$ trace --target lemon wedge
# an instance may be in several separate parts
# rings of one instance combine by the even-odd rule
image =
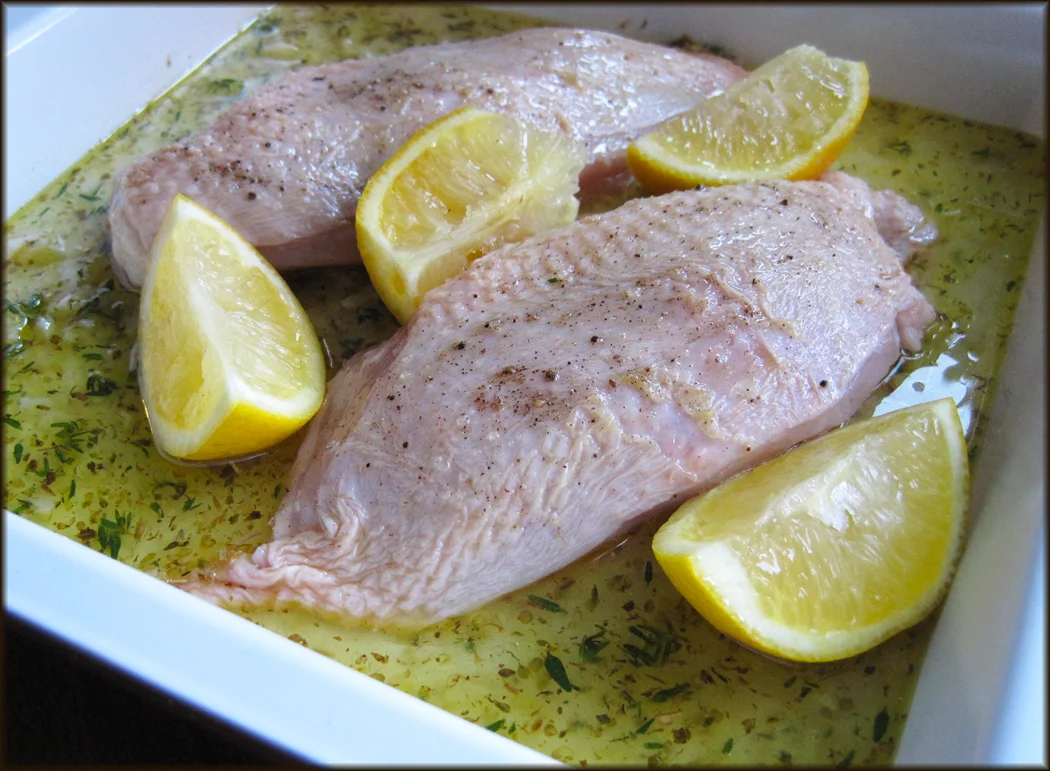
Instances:
[[[407,322],[426,292],[462,271],[472,260],[503,244],[519,241],[535,233],[572,223],[580,206],[576,197],[579,175],[585,163],[585,152],[564,134],[541,132],[503,114],[464,107],[438,120],[413,135],[402,148],[375,173],[366,186],[359,201],[356,216],[358,247],[369,275],[381,298],[401,323]]]
[[[952,399],[945,399],[860,421],[814,440],[685,503],[657,533],[652,544],[656,558],[678,590],[713,626],[744,644],[779,657],[801,661],[829,661],[859,654],[922,619],[936,606],[950,582],[962,544],[968,499],[969,472],[963,428]]]
[[[694,109],[668,120],[628,148],[628,163],[634,175],[650,193],[661,193],[704,185],[720,185],[775,179],[814,179],[828,169],[849,142],[867,106],[869,89],[868,71],[864,63],[832,58],[815,48],[804,45],[791,49],[763,65],[721,93],[710,97]]]
[[[239,458],[262,451],[294,433],[316,413],[324,398],[325,368],[319,341],[308,317],[287,285],[270,265],[224,221],[181,194],[170,205],[154,244],[141,298],[138,343],[140,388],[157,448],[172,458],[201,461]]]

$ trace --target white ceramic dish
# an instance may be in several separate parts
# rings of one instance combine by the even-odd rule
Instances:
[[[325,763],[553,763],[543,756],[372,679],[5,511],[4,565],[5,607],[10,612],[160,689],[307,760]],[[898,758],[898,763],[1046,763],[1045,756],[1045,395],[1045,260],[1042,236],[1033,257],[985,448],[974,478],[975,528],[925,662]],[[699,40],[724,42],[750,61],[760,61],[802,41],[869,63],[875,94],[1043,135],[1045,6],[891,7],[541,5],[508,7],[660,41],[687,31]],[[132,6],[3,8],[9,31],[5,44],[5,217],[254,17],[261,6]]]

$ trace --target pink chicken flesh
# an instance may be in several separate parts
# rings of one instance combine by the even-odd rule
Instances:
[[[496,38],[412,48],[388,56],[302,68],[235,104],[213,127],[131,164],[119,173],[109,211],[115,272],[130,286],[142,286],[153,240],[172,198],[181,192],[228,221],[279,270],[358,262],[353,222],[358,199],[369,177],[418,130],[463,105],[507,113],[546,131],[564,131],[586,148],[588,163],[579,181],[585,192],[623,174],[627,144],[656,125],[745,76],[747,72],[720,57],[696,55],[599,32],[547,28],[522,31]]]
[[[416,315],[388,341],[349,360],[330,384],[325,405],[312,424],[293,468],[293,482],[274,519],[274,540],[188,588],[217,603],[263,603],[279,600],[376,621],[421,624],[464,612],[559,569],[645,517],[667,511],[705,488],[844,422],[888,373],[904,348],[916,349],[935,314],[903,269],[903,259],[935,234],[914,206],[840,173],[820,181],[732,186],[631,201],[619,209],[495,251],[426,296]]]

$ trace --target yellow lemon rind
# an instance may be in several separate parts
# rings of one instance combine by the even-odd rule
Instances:
[[[953,400],[943,399],[906,409],[911,412],[926,408],[935,412],[938,424],[946,429],[944,445],[953,474],[947,485],[953,509],[950,516],[951,530],[944,541],[949,545],[943,554],[930,556],[942,560],[935,576],[912,603],[866,625],[849,624],[840,629],[822,631],[802,630],[779,623],[758,611],[755,593],[742,566],[725,543],[717,541],[699,544],[682,536],[684,523],[691,508],[700,505],[702,495],[684,504],[654,538],[653,547],[656,559],[678,591],[715,628],[749,647],[780,658],[803,662],[824,662],[838,660],[863,653],[922,620],[939,604],[947,592],[961,553],[967,523],[969,500],[969,472],[964,431]],[[873,430],[893,419],[895,412],[850,425],[838,432],[860,432]],[[795,452],[825,441],[836,431],[812,441]],[[749,471],[733,479],[746,481]]]

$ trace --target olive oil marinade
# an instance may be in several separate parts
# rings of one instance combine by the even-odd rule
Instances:
[[[132,357],[139,297],[122,289],[110,270],[105,216],[114,174],[128,161],[206,127],[235,99],[296,66],[397,51],[406,46],[500,34],[542,22],[511,14],[449,7],[288,6],[269,13],[30,201],[5,225],[4,350],[4,507],[161,579],[176,580],[229,553],[248,552],[269,537],[268,521],[282,497],[299,436],[250,463],[201,468],[171,465],[154,450],[139,396]],[[722,637],[680,598],[651,558],[652,523],[586,559],[474,612],[415,632],[369,629],[292,608],[237,611],[269,629],[427,701],[568,763],[736,763],[853,764],[890,761],[894,757],[934,620],[930,619],[859,657],[831,664],[797,665],[767,659]],[[933,247],[917,257],[908,270],[940,313],[919,355],[905,359],[859,414],[949,394],[957,398],[974,457],[978,452],[1043,201],[1044,145],[1033,136],[873,99],[858,132],[836,167],[907,196],[935,221],[942,235]],[[330,356],[330,376],[350,355],[391,335],[397,325],[373,291],[363,267],[292,275],[290,283],[309,313]]]

